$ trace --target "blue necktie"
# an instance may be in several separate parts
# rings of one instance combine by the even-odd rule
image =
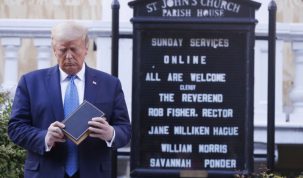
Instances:
[[[76,109],[79,104],[79,99],[76,84],[75,86],[74,80],[78,77],[73,75],[66,77],[69,79],[69,83],[66,90],[65,94],[64,103],[64,114],[65,118],[69,115]],[[71,176],[75,174],[77,172],[78,168],[78,160],[77,147],[72,141],[68,140],[67,141],[67,151],[68,149],[67,155],[67,159],[65,163],[65,170],[67,174],[67,175]]]

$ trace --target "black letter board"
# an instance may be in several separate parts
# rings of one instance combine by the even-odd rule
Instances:
[[[133,50],[133,75],[132,114],[133,134],[131,152],[131,177],[193,177],[219,175],[250,174],[253,170],[253,137],[254,51],[255,23],[256,25],[255,12],[262,4],[248,0],[138,0],[128,3],[134,10],[134,16],[132,20],[134,33]]]

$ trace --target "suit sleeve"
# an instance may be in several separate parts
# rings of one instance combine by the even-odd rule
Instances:
[[[47,131],[38,128],[33,126],[32,117],[32,113],[33,111],[31,107],[31,103],[28,89],[25,77],[21,77],[21,78],[17,87],[12,107],[11,117],[8,124],[8,134],[11,140],[16,144],[26,149],[40,154],[44,154],[45,149],[45,145],[44,141],[45,137]]]
[[[112,146],[117,148],[125,146],[130,140],[131,136],[131,126],[126,104],[124,97],[124,93],[123,93],[120,81],[118,79],[115,90],[115,95],[113,109],[113,114],[112,123],[111,123],[115,130],[115,137],[114,142]]]

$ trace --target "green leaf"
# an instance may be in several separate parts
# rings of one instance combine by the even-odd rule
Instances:
[[[8,92],[0,92],[0,178],[20,178],[24,177],[23,174],[23,168],[25,157],[25,150],[22,148],[16,145],[12,142],[10,140],[7,133],[7,127],[10,116],[12,103]]]

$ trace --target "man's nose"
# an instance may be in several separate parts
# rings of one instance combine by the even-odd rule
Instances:
[[[66,57],[67,59],[71,59],[72,57],[72,52],[69,48],[66,53]]]

